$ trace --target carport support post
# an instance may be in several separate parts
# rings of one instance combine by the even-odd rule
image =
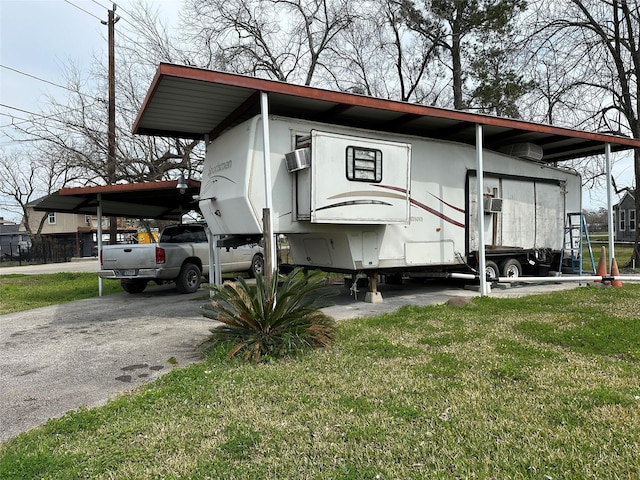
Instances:
[[[271,214],[272,206],[272,191],[271,168],[270,140],[269,119],[268,96],[266,92],[261,92],[261,108],[263,139],[264,172],[265,192],[265,208],[263,211],[263,234],[265,242],[265,272],[264,279],[266,284],[270,285],[273,277],[276,273],[277,265],[275,246],[273,239],[273,219]]]
[[[222,284],[221,268],[220,264],[218,242],[221,236],[212,234],[211,229],[207,226],[205,230],[207,236],[209,251],[209,282],[216,285]],[[211,299],[214,295],[213,290],[209,290]]]
[[[485,245],[484,234],[484,194],[483,171],[483,128],[481,124],[476,124],[476,158],[477,164],[476,168],[477,172],[477,218],[478,240],[478,270],[480,285],[480,295],[484,296],[488,295],[486,272]]]
[[[98,192],[97,197],[98,206],[97,204],[97,244],[99,263],[101,257],[102,247],[102,206],[101,202],[103,197]],[[99,276],[98,278],[99,288],[99,297],[103,296],[103,278]],[[100,262],[98,266],[99,269],[103,268]]]
[[[608,239],[609,255],[608,268],[610,269],[613,262],[613,258],[615,257],[614,248],[614,229],[613,216],[612,193],[611,155],[611,145],[606,142],[605,147],[606,177],[607,191],[607,204],[608,226]]]

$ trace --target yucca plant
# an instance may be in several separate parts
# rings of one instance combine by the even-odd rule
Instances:
[[[335,321],[318,310],[327,305],[326,298],[334,293],[325,288],[325,276],[319,271],[307,275],[303,274],[301,269],[297,268],[284,277],[273,276],[271,282],[265,282],[263,275],[256,275],[256,286],[249,286],[243,278],[239,278],[234,282],[226,282],[222,285],[212,287],[214,294],[211,305],[203,310],[203,315],[219,321],[223,324],[211,330],[210,344],[214,346],[221,345],[229,345],[228,359],[239,354],[247,361],[258,362],[265,359],[273,359],[292,355],[308,349],[327,346],[335,337]]]

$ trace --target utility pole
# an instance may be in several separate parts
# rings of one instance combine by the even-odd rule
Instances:
[[[117,6],[114,2],[112,10],[108,10],[108,20],[100,22],[108,27],[108,155],[106,168],[107,172],[107,184],[113,184],[116,180],[116,141],[115,108],[115,24],[120,18],[115,16]],[[110,243],[114,245],[117,241],[117,218],[111,216],[110,221]]]

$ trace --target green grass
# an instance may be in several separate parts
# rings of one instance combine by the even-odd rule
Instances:
[[[294,479],[448,479],[452,478],[567,479],[640,478],[640,317],[640,286],[626,284],[620,289],[580,288],[559,293],[515,299],[481,298],[464,307],[404,307],[394,314],[340,322],[337,342],[331,347],[283,362],[252,365],[223,361],[220,350],[200,363],[170,372],[132,395],[122,396],[97,409],[80,409],[0,445],[0,479],[53,478]]]
[[[615,244],[614,251],[617,265],[622,273],[624,266],[630,263],[633,253],[633,246],[626,244]],[[591,237],[593,260],[596,267],[597,267],[602,251],[602,246],[605,246],[606,252],[606,262],[608,265],[608,245],[606,239],[602,242],[594,242]],[[583,274],[593,274],[594,272],[587,246],[585,245],[582,251],[582,262]],[[607,273],[609,273],[609,267],[607,264]],[[636,273],[631,270],[626,273]]]
[[[4,314],[93,297],[98,296],[98,279],[96,273],[57,273],[55,274],[27,275],[20,274],[8,275],[0,275],[0,314]],[[105,295],[123,291],[117,281],[104,281],[103,286]]]

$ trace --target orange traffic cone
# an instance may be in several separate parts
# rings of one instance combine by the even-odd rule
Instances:
[[[615,257],[612,258],[611,267],[611,276],[613,277],[618,276],[620,275],[619,271]],[[622,287],[622,281],[620,280],[612,280],[610,284],[614,287]]]
[[[607,275],[606,266],[606,250],[605,246],[602,246],[601,254],[596,270],[595,275],[598,276],[605,276]],[[595,280],[596,284],[597,283],[601,282],[601,280]]]

